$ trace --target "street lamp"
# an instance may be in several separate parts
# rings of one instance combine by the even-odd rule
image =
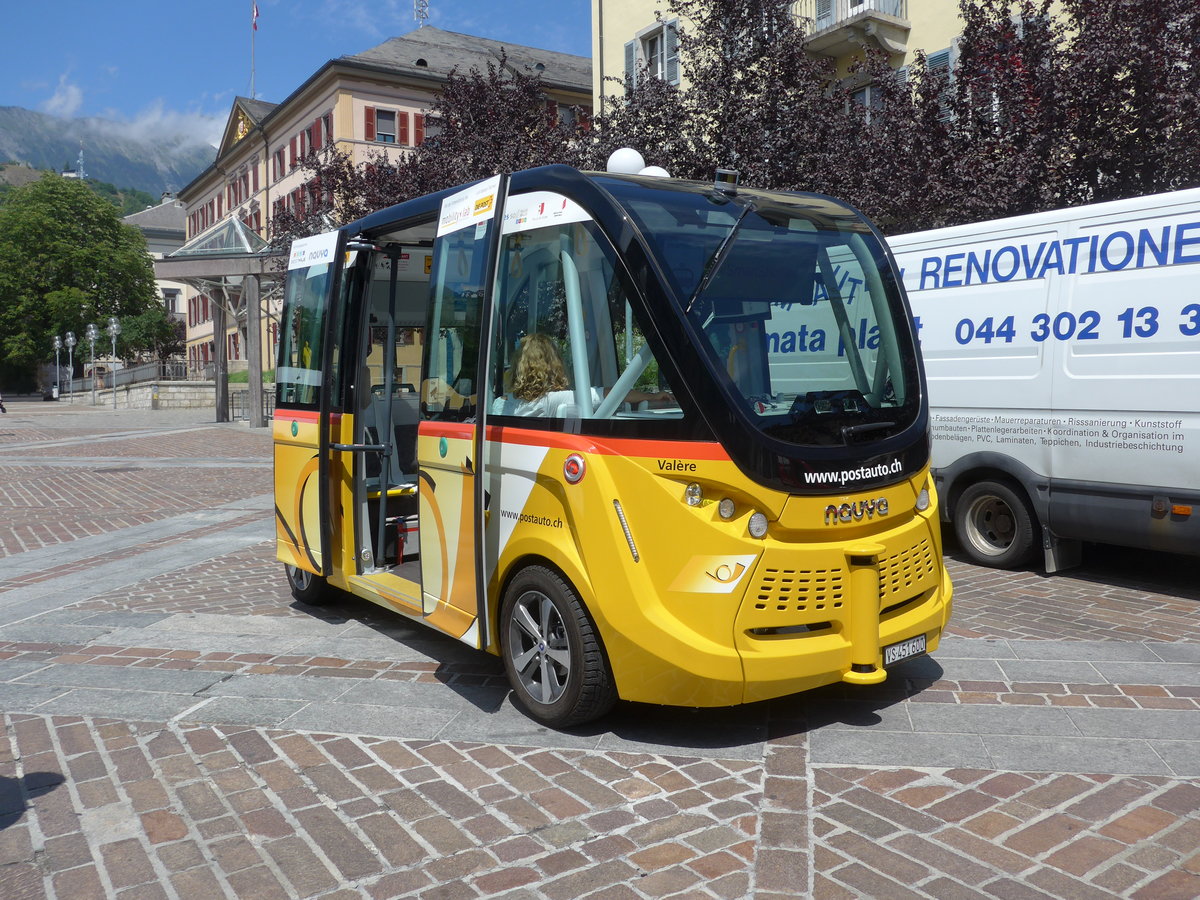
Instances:
[[[85,331],[85,338],[89,341],[91,350],[92,388],[92,405],[95,406],[97,401],[96,396],[96,379],[95,356],[95,342],[98,336],[98,327],[94,324],[87,324]]]
[[[55,381],[53,393],[53,399],[57,400],[61,391],[61,381],[60,352],[63,346],[62,338],[56,334],[53,339],[53,346],[56,354],[55,373]]]
[[[75,334],[69,330],[65,336],[65,343],[68,349],[69,359],[69,375],[68,388],[69,402],[73,402],[73,350],[77,342]]]
[[[116,394],[116,338],[121,332],[121,327],[117,317],[110,317],[108,321],[107,330],[111,340],[112,346],[112,358],[113,362],[112,375],[112,386],[113,408],[115,412],[117,407]]]

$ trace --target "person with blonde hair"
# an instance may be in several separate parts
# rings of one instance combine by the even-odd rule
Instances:
[[[524,336],[520,342],[514,367],[512,395],[520,401],[533,402],[553,391],[560,391],[570,388],[563,362],[553,341],[545,334],[536,333]]]

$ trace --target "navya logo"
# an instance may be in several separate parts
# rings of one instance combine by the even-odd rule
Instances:
[[[319,262],[326,261],[331,257],[331,248],[326,247],[307,249],[302,246],[293,249],[291,260],[291,266],[295,267],[298,265],[312,265]]]
[[[881,517],[888,515],[889,511],[888,499],[881,497],[876,499],[858,501],[857,503],[846,502],[839,505],[830,504],[825,508],[824,517],[824,524],[828,526],[842,524],[871,519],[877,515]]]

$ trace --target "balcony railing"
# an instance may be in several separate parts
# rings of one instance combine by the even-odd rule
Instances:
[[[907,0],[797,0],[794,9],[797,15],[813,20],[813,33],[820,32],[867,12],[877,12],[900,19],[907,19]]]

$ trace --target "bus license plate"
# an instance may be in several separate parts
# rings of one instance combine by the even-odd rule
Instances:
[[[926,654],[926,635],[920,634],[912,638],[883,647],[883,663],[886,668],[909,658]]]

